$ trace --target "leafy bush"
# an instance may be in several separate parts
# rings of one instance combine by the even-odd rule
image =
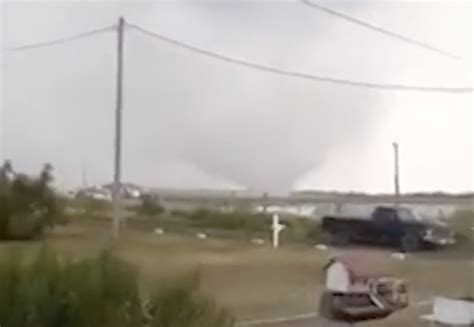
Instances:
[[[290,218],[282,219],[281,223],[282,223],[287,227],[282,234],[282,240],[287,240],[301,242],[307,242],[312,244],[322,242],[323,235],[322,234],[322,230],[318,224],[313,220],[307,218],[301,217],[292,217]]]
[[[184,278],[177,279],[171,283],[163,281],[164,288],[153,294],[146,307],[139,296],[137,281],[137,272],[133,266],[104,252],[98,257],[73,261],[62,261],[53,253],[44,247],[32,261],[23,260],[21,255],[14,253],[0,261],[0,326],[5,327],[136,327],[144,326],[177,327],[192,326],[227,327],[233,322],[228,313],[217,308],[214,303],[197,292],[197,281]]]
[[[171,216],[181,217],[185,217],[189,215],[189,214],[186,210],[180,209],[171,209],[169,212]]]
[[[112,326],[136,326],[139,322],[140,304],[136,282],[136,274],[132,267],[123,262],[113,258],[106,253],[97,258],[82,260],[78,262],[61,263],[56,256],[44,248],[33,262],[29,264],[11,258],[0,265],[0,324],[7,327],[26,326],[36,327],[83,326],[97,327]]]
[[[52,174],[52,167],[48,164],[44,166],[39,176],[35,177],[28,176],[20,173],[14,173],[13,168],[10,162],[6,161],[0,168],[0,239],[28,239],[36,237],[41,233],[44,227],[52,226],[61,214],[61,207],[57,204],[55,191],[50,185],[53,179]]]
[[[8,238],[18,240],[28,240],[33,238],[38,237],[42,234],[43,227],[41,217],[37,214],[16,214],[18,215],[11,216],[8,220],[7,228],[8,234]]]
[[[472,231],[471,228],[474,227],[474,211],[472,210],[462,209],[464,210],[457,210],[452,213],[452,214],[449,218],[449,222],[453,230],[458,233],[469,233]]]
[[[130,210],[134,211],[138,214],[140,215],[151,216],[155,216],[160,215],[165,212],[165,211],[164,207],[160,205],[159,200],[157,197],[149,195],[143,195],[141,204],[129,207],[127,208]]]
[[[107,213],[112,207],[112,205],[110,201],[100,199],[88,198],[80,198],[69,201],[69,208],[76,213],[88,215],[102,215]]]
[[[186,216],[192,226],[203,228],[211,228],[229,230],[241,230],[249,232],[268,232],[271,224],[271,218],[264,214],[258,214],[246,212],[236,212],[226,213],[204,209],[199,209],[190,213]]]
[[[176,278],[161,285],[157,292],[152,298],[147,308],[147,313],[150,320],[150,326],[155,327],[227,327],[233,326],[234,321],[231,315],[226,311],[218,308],[214,301],[198,293],[199,279],[199,274],[190,274]]]
[[[464,246],[468,247],[472,250],[474,247],[474,210],[468,210],[464,209],[462,210],[457,210],[449,217],[448,222],[451,228],[456,234],[458,246]]]
[[[110,220],[110,215],[112,212],[112,203],[106,200],[89,198],[77,198],[73,199],[67,199],[60,202],[64,206],[63,212],[62,219],[56,223],[79,222],[86,223],[95,222],[102,222]]]
[[[243,210],[231,212],[225,212],[202,208],[193,211],[175,210],[170,211],[173,219],[166,219],[164,217],[158,221],[160,227],[167,227],[174,222],[180,225],[182,229],[186,227],[193,227],[205,230],[218,230],[232,232],[243,232],[248,236],[265,238],[270,237],[272,220],[270,215],[262,213],[255,213]],[[322,241],[322,231],[317,222],[308,218],[295,216],[291,216],[286,215],[281,217],[280,222],[286,226],[280,237],[283,242],[290,242],[309,243],[314,244]]]

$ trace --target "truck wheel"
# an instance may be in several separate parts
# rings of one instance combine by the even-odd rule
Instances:
[[[350,233],[346,231],[338,231],[340,232],[336,232],[331,235],[331,244],[335,246],[345,246],[349,244],[350,240]]]
[[[418,236],[414,234],[407,234],[402,237],[401,242],[401,250],[406,253],[409,252],[413,252],[419,250],[420,246],[420,241]]]
[[[319,314],[324,318],[331,320],[335,318],[335,314],[333,306],[333,295],[329,292],[326,291],[321,295],[319,305]]]

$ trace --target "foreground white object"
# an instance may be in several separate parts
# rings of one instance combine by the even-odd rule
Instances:
[[[162,235],[164,234],[164,230],[160,228],[156,228],[154,231],[154,233],[158,235]]]
[[[285,226],[279,223],[279,215],[275,213],[274,213],[272,217],[272,224],[273,238],[272,236],[273,243],[273,247],[276,248],[279,246],[279,234],[285,227]]]
[[[198,239],[207,239],[207,235],[203,233],[197,233],[196,236]]]
[[[317,244],[316,246],[315,244],[315,249],[323,251],[327,250],[328,248],[326,245],[322,244]]]
[[[430,315],[425,315],[420,318],[448,326],[470,326],[474,325],[474,301],[473,301],[443,297],[435,297],[433,305],[433,313]]]
[[[340,317],[342,321],[351,322],[381,319],[407,307],[409,303],[407,286],[404,280],[387,275],[383,272],[384,268],[377,264],[376,260],[370,258],[365,252],[334,255],[324,267],[325,277],[325,288],[321,295],[319,311],[322,317],[331,320]]]
[[[398,252],[396,253],[392,253],[391,257],[394,259],[402,261],[405,260],[406,256],[404,253],[400,253]]]
[[[258,245],[263,245],[265,242],[266,241],[260,238],[255,238],[251,240],[252,243]]]

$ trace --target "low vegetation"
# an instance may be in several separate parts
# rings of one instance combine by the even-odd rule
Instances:
[[[463,248],[473,252],[474,248],[474,211],[467,209],[460,209],[455,211],[454,211],[447,221],[451,229],[456,233],[457,243],[456,248]]]
[[[188,233],[193,231],[198,232],[205,232],[217,237],[221,235],[227,238],[245,238],[249,239],[254,238],[270,239],[272,219],[270,214],[260,213],[256,213],[246,210],[224,211],[206,208],[200,208],[195,210],[187,211],[175,210],[169,213],[165,212],[157,215],[136,215],[141,217],[141,221],[147,221],[153,225],[148,228],[157,227],[174,232],[179,232]],[[279,222],[286,226],[281,235],[282,242],[303,243],[307,242],[314,244],[320,241],[321,237],[321,233],[317,223],[311,219],[300,217],[292,217],[282,216]]]
[[[16,173],[13,168],[11,162],[7,161],[0,167],[0,240],[11,239],[32,239],[40,236],[45,228],[53,226],[61,215],[61,207],[54,190],[50,185],[53,179],[52,172],[52,166],[48,164],[45,165],[38,176],[31,176],[21,173]]]
[[[157,281],[157,284],[165,285],[154,292],[147,301],[143,301],[139,293],[138,273],[134,266],[105,252],[95,257],[71,261],[62,261],[50,249],[42,248],[33,260],[27,260],[15,253],[6,256],[0,263],[0,326],[5,327],[128,327],[148,326],[153,327],[225,327],[233,325],[233,319],[229,313],[217,307],[214,302],[200,294],[198,290],[199,280],[195,275],[182,276],[171,281]]]
[[[467,235],[474,234],[474,210],[464,209],[460,209],[455,211],[454,211],[449,219],[449,223],[451,227],[456,233],[463,234]]]
[[[197,302],[205,295],[231,311],[239,321],[289,316],[312,312],[317,309],[319,296],[323,286],[323,268],[330,256],[337,254],[338,250],[321,251],[308,247],[284,243],[277,251],[268,246],[257,246],[236,240],[210,238],[204,241],[197,238],[167,234],[158,236],[148,232],[145,233],[129,230],[122,233],[120,242],[114,247],[111,258],[119,258],[134,266],[128,266],[138,271],[139,292],[142,299],[149,299],[159,295],[163,301],[178,286],[185,288]],[[405,319],[405,313],[369,326],[401,326],[403,321],[405,326],[420,326],[419,314],[430,312],[431,305],[420,307],[414,303],[428,300],[437,295],[458,296],[472,296],[472,255],[468,258],[453,257],[451,252],[439,251],[409,255],[404,261],[394,260],[389,251],[374,249],[366,253],[371,256],[393,276],[405,278],[409,283],[411,305]],[[77,264],[84,260],[95,263],[105,244],[99,234],[106,232],[102,226],[91,226],[86,230],[69,225],[55,230],[42,242],[0,243],[0,264],[3,258],[8,262],[15,254],[14,249],[22,249],[24,265],[35,261],[36,255],[44,242],[57,253],[63,265],[69,262]],[[214,306],[218,312],[222,312],[208,298],[198,306]],[[187,273],[198,270],[198,277]],[[189,326],[175,322],[177,327]],[[166,327],[168,323],[162,321],[160,326]],[[216,319],[220,314],[216,313],[211,320]],[[5,279],[1,274],[0,283]],[[301,323],[312,325],[310,321]],[[1,295],[6,292],[1,288]],[[196,280],[200,282],[196,287]],[[153,308],[148,304],[146,308]]]
[[[161,206],[158,198],[154,196],[146,194],[144,194],[141,199],[141,203],[139,205],[129,206],[127,209],[136,213],[140,215],[149,216],[154,216],[163,214],[166,210]]]
[[[112,211],[112,203],[106,200],[89,198],[76,198],[74,199],[67,199],[65,202],[64,219],[66,222],[89,221],[98,221],[109,220],[110,215]]]
[[[197,210],[184,214],[191,226],[202,228],[211,228],[229,230],[241,230],[249,232],[264,232],[268,230],[271,223],[271,220],[269,216],[262,214],[255,214],[247,212],[220,212],[216,210],[202,209],[197,209]]]
[[[163,282],[147,304],[146,310],[146,314],[149,326],[156,327],[182,327],[186,326],[191,327],[222,327],[233,326],[233,319],[229,312],[218,308],[215,302],[208,297],[202,295],[198,291],[200,275],[196,273],[178,277],[164,283]]]

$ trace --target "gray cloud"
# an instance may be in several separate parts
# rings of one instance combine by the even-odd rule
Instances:
[[[152,186],[167,184],[208,187],[225,184],[236,184],[259,190],[277,191],[288,190],[299,177],[325,163],[328,153],[335,147],[362,142],[369,136],[371,123],[380,113],[377,107],[384,93],[303,81],[276,76],[218,62],[171,47],[130,30],[126,33],[124,132],[124,179]],[[11,45],[52,38],[110,24],[122,13],[130,21],[199,46],[244,59],[290,69],[364,80],[385,81],[396,65],[384,65],[383,55],[393,61],[392,42],[369,36],[363,31],[341,25],[338,21],[312,11],[297,3],[234,3],[155,4],[79,3],[67,4],[9,4],[5,12],[4,41]],[[110,34],[58,47],[4,55],[8,65],[4,72],[4,97],[2,103],[2,148],[4,157],[9,157],[27,170],[35,169],[44,161],[53,162],[63,183],[70,185],[79,183],[81,166],[86,165],[91,180],[103,182],[111,178],[115,84],[115,35]],[[380,50],[366,51],[374,41],[380,46]]]

